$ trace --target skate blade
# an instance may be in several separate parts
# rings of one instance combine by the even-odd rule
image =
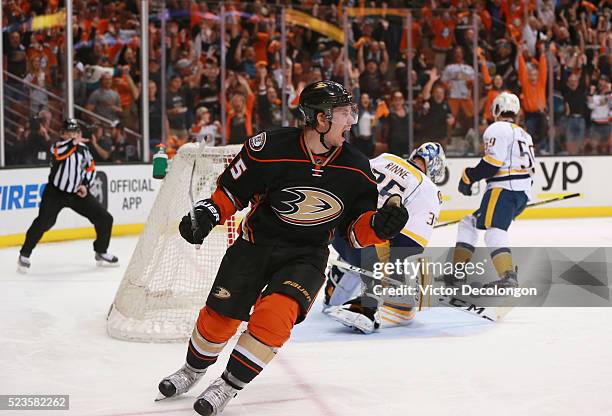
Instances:
[[[97,261],[96,263],[97,267],[106,268],[108,268],[119,267],[119,263],[110,263],[103,261]]]
[[[27,272],[29,268],[24,266],[18,266],[17,268],[17,272],[24,275],[28,273]]]
[[[178,396],[171,396],[169,397],[165,396],[160,392],[158,392],[158,394],[156,398],[153,400],[156,402],[162,401],[168,399],[174,398]]]

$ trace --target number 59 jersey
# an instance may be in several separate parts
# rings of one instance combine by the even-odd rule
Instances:
[[[439,216],[442,201],[441,194],[438,188],[425,173],[412,163],[392,154],[384,153],[370,161],[371,168],[377,180],[379,196],[378,201],[378,207],[381,207],[388,197],[393,194],[399,194],[402,198],[403,203],[409,213],[409,219],[401,233],[423,247],[427,247],[434,226]]]
[[[504,121],[499,121],[490,125],[485,131],[483,136],[485,148],[484,161],[499,168],[495,175],[487,180],[487,189],[496,188],[501,188],[514,191],[524,191],[530,199],[536,164],[533,141],[530,135],[518,125]]]

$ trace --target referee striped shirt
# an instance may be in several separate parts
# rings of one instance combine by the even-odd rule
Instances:
[[[49,182],[62,191],[75,194],[80,185],[85,185],[88,189],[95,177],[95,166],[92,154],[87,146],[82,143],[74,146],[72,139],[56,142],[51,148],[51,152],[53,156],[49,178]]]

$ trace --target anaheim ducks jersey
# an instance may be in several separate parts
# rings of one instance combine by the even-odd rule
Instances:
[[[504,121],[499,121],[492,124],[486,129],[483,137],[485,148],[484,161],[499,168],[496,174],[487,180],[487,189],[494,188],[501,188],[516,191],[524,191],[530,197],[536,165],[533,142],[531,136],[516,124]]]
[[[365,212],[372,216],[377,207],[377,194],[376,181],[370,169],[369,160],[347,142],[323,155],[312,154],[305,144],[301,128],[279,128],[263,132],[247,140],[240,151],[219,178],[217,192],[222,191],[231,201],[233,208],[240,210],[251,204],[250,210],[241,223],[241,236],[248,241],[261,245],[327,246],[332,239],[336,228],[347,238],[353,247],[359,247],[368,240],[369,234],[364,238],[359,236],[367,227],[354,226],[367,221],[357,222]],[[374,233],[371,227],[365,233]]]
[[[385,153],[370,161],[373,172],[377,179],[379,196],[378,203],[379,208],[391,194],[398,194],[402,196],[403,203],[409,214],[409,219],[401,233],[410,238],[421,246],[426,247],[430,239],[433,228],[439,216],[442,201],[440,191],[427,175],[422,172],[416,165],[393,154]]]

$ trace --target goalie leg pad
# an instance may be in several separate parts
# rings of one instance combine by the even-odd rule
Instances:
[[[410,306],[385,302],[380,309],[380,317],[385,327],[390,326],[405,326],[410,324],[414,321],[415,315],[414,308]]]
[[[348,271],[344,272],[334,266],[329,269],[327,276],[327,283],[325,289],[325,306],[338,306],[343,304],[353,297],[357,295],[361,292],[362,282],[361,278],[358,274]]]

